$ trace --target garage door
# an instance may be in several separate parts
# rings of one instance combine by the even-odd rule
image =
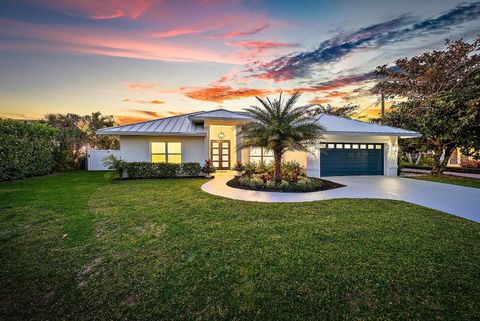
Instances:
[[[320,158],[320,170],[321,176],[335,176],[358,175],[383,175],[383,161],[384,149],[383,144],[360,143],[356,144],[348,143],[325,143],[320,146],[321,153]]]

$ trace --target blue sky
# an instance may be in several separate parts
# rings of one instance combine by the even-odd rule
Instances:
[[[442,48],[445,38],[470,40],[480,33],[480,1],[244,1],[236,0],[216,1],[106,0],[102,2],[91,0],[56,0],[18,1],[3,0],[0,5],[0,117],[38,119],[47,113],[89,113],[97,110],[114,115],[119,122],[124,123],[219,107],[239,109],[255,103],[255,97],[302,90],[302,102],[314,102],[339,106],[349,103],[359,104],[364,114],[374,116],[378,113],[377,98],[368,93],[375,82],[372,73],[376,66],[429,50]]]

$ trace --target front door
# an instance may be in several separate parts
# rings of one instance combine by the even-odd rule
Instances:
[[[230,169],[230,141],[226,140],[211,140],[211,156],[213,163],[214,167],[221,170],[226,170]]]

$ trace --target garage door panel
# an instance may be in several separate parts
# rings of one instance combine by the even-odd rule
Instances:
[[[335,143],[335,148],[322,148],[320,160],[321,166],[321,176],[335,176],[358,175],[383,175],[383,145],[379,144],[375,144],[375,148],[371,149],[357,149],[343,148],[344,144]],[[361,145],[371,145],[373,144],[363,143]],[[350,147],[351,143],[346,145]]]

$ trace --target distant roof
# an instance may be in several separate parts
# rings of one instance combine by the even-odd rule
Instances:
[[[101,135],[130,135],[153,136],[205,136],[206,132],[201,122],[206,119],[225,120],[235,120],[240,121],[250,119],[247,114],[243,112],[231,111],[224,109],[218,109],[211,111],[204,111],[186,114],[164,118],[121,126],[107,128],[98,130],[97,133]],[[346,135],[387,136],[412,137],[418,137],[422,135],[417,132],[394,127],[375,124],[326,114],[323,114],[317,117],[317,121],[324,126],[326,130],[325,134],[336,135]]]

